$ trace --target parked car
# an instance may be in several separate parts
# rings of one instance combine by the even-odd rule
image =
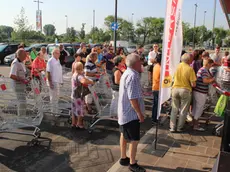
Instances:
[[[65,64],[66,62],[65,66],[68,68],[71,68],[72,66],[72,64],[74,61],[75,60],[74,55],[76,52],[76,46],[75,44],[67,43],[61,43],[64,47],[65,50],[69,52],[68,53],[71,55],[69,57],[68,55],[65,59]],[[49,56],[50,57],[52,56],[52,52],[54,48],[60,45],[61,44],[48,44],[47,49],[47,53]]]
[[[1,44],[0,47],[0,58],[1,64],[4,64],[4,59],[6,56],[16,52],[18,48],[18,45],[20,44]]]
[[[41,47],[44,47],[42,46],[46,47],[48,45],[46,44],[34,44],[29,47],[26,47],[24,48],[26,52],[31,52],[33,47],[34,49],[35,47],[36,51],[40,51]],[[15,53],[11,54],[5,57],[4,59],[4,63],[8,65],[11,65],[12,61],[15,59]]]
[[[130,53],[132,53],[136,50],[136,46],[135,45],[131,45],[127,47],[127,51]]]

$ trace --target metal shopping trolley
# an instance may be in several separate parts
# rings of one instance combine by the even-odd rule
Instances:
[[[94,115],[92,120],[88,129],[89,133],[92,133],[93,130],[95,125],[99,122],[105,120],[113,121],[117,121],[117,117],[111,116],[110,115],[110,108],[112,97],[112,90],[110,86],[109,78],[107,74],[101,75],[98,82],[96,82],[94,86],[89,86],[89,89],[91,93],[93,96],[94,103],[97,111],[97,114]]]
[[[224,120],[222,120],[219,125],[218,123],[213,129],[213,134],[219,136],[223,135],[222,134],[222,132],[224,124]],[[221,88],[219,85],[215,84],[213,86],[223,95],[227,96],[230,101],[230,92],[228,89],[227,91],[226,92],[225,88]],[[230,89],[230,88],[228,88],[229,89]]]
[[[25,88],[21,88],[23,87],[23,85],[16,84],[12,82],[12,79],[3,77],[1,77],[0,80],[0,94],[1,98],[0,103],[0,133],[8,133],[25,135],[29,135],[34,137],[36,139],[29,143],[35,143],[37,138],[41,137],[40,129],[37,127],[40,125],[43,118],[43,110],[42,112],[43,103],[38,91],[37,85],[32,85],[32,89],[35,95],[36,93],[36,99],[31,99],[28,101],[26,94]],[[32,132],[27,132],[19,131],[19,129],[27,128],[28,127],[33,128]]]

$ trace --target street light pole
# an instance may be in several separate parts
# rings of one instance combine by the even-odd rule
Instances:
[[[212,33],[213,40],[213,44],[212,42],[213,46],[212,44],[214,50],[215,46],[215,38],[214,31],[215,25],[216,11],[216,0],[214,0],[214,8],[213,21],[213,30],[212,28],[213,34]]]
[[[116,46],[117,36],[117,32],[115,28],[114,31],[114,54],[116,54]],[[117,23],[117,0],[115,0],[115,18],[114,22]]]
[[[94,37],[95,23],[95,10],[93,10],[93,31],[92,40],[94,43]]]
[[[66,19],[66,32],[67,34],[68,24],[68,17],[69,16],[65,15]]]
[[[203,26],[205,26],[205,19],[207,11],[204,11],[204,15]]]
[[[132,19],[131,17],[132,21],[131,21],[133,25],[133,19],[134,13],[132,13]]]
[[[196,18],[197,8],[198,6],[196,2],[195,7],[195,11],[194,22],[193,35],[193,47],[195,50],[195,32],[196,22]]]

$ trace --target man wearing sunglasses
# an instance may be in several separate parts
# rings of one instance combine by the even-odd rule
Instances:
[[[114,55],[113,50],[114,50],[112,46],[110,46],[109,49],[108,53],[106,53],[104,58],[106,62],[106,71],[110,78],[110,82],[111,80],[111,78],[113,74],[112,69],[113,71],[114,65],[114,60],[113,62]]]

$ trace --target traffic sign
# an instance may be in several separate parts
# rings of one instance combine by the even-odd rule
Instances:
[[[118,23],[114,22],[111,24],[111,28],[113,31],[118,30]]]

